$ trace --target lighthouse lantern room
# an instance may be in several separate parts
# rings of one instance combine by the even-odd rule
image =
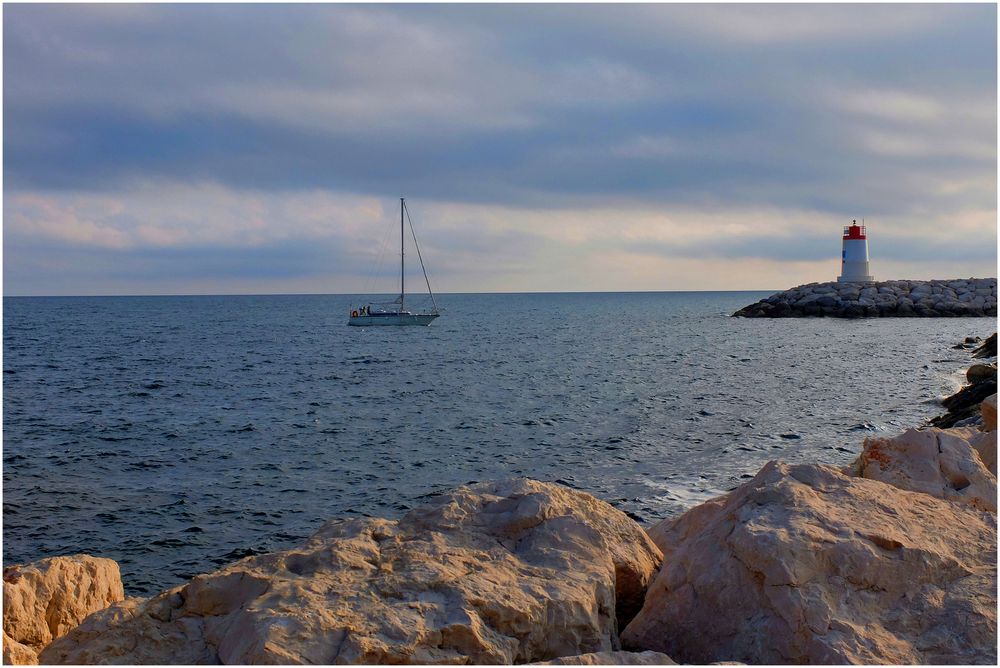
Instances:
[[[838,282],[871,282],[875,280],[870,273],[866,229],[864,225],[859,226],[854,219],[851,226],[844,227],[842,253],[842,266],[841,275],[837,278]]]

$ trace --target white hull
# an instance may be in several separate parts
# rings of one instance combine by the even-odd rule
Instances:
[[[370,315],[354,316],[349,318],[348,325],[353,326],[428,326],[439,314],[393,314],[391,315]]]

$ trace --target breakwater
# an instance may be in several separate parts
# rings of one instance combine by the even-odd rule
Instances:
[[[829,317],[852,318],[891,317],[997,317],[997,278],[970,278],[946,280],[900,280],[863,283],[846,283],[830,282],[805,284],[773,295],[736,311],[733,315],[739,317]]]

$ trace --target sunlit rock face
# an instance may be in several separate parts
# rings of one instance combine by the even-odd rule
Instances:
[[[625,649],[662,651],[678,662],[704,663],[731,660],[753,663],[894,663],[996,663],[996,517],[991,513],[877,481],[849,476],[832,467],[771,462],[746,484],[649,530],[664,555],[664,565],[648,591],[643,609],[622,633]]]
[[[3,612],[4,664],[35,664],[37,653],[55,639],[72,630],[88,615],[125,598],[118,565],[113,560],[82,555],[50,557],[27,564],[7,566],[3,572]]]
[[[638,524],[603,501],[556,485],[520,479],[460,488],[408,513],[402,520],[360,519],[330,522],[306,543],[292,550],[250,557],[143,602],[127,602],[100,613],[48,648],[41,658],[50,663],[520,663],[619,649],[617,616],[635,614],[662,555]]]
[[[979,450],[996,466],[996,431],[984,432],[973,428],[931,429],[924,430],[909,429],[894,438],[865,438],[862,454],[846,471],[852,475],[885,482],[901,489],[926,493],[941,498],[968,504],[978,509],[997,512],[997,479],[984,462]]]
[[[997,395],[993,394],[981,403],[980,407],[982,418],[982,429],[985,431],[996,431],[997,427]],[[994,459],[993,471],[996,475],[995,462],[995,453],[993,459]]]
[[[733,314],[740,317],[807,317],[811,316],[852,318],[873,317],[949,317],[954,316],[997,317],[997,295],[995,278],[913,281],[905,280],[858,283],[845,283],[831,282],[807,284],[774,294]]]

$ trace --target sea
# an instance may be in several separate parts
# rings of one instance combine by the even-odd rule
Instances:
[[[430,327],[364,328],[346,327],[347,315],[362,297],[338,295],[3,298],[3,558],[5,565],[74,552],[109,557],[120,563],[127,594],[148,595],[241,557],[291,547],[332,518],[367,516],[395,518],[444,490],[466,483],[523,475],[595,494],[647,526],[742,484],[770,460],[846,465],[858,455],[865,437],[894,434],[942,412],[937,400],[958,388],[970,353],[952,348],[968,336],[988,336],[997,327],[994,319],[742,319],[729,314],[769,292],[665,292],[661,293],[446,294],[439,297],[442,314]]]

